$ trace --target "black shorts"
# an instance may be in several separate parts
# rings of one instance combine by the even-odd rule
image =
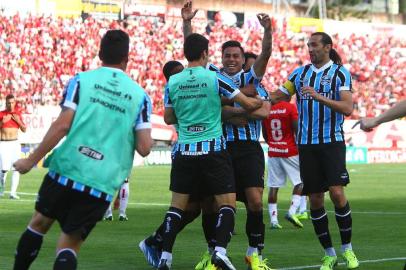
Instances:
[[[109,205],[109,202],[103,199],[97,198],[86,193],[74,190],[59,183],[46,174],[39,191],[35,207],[36,210],[45,216],[58,221],[63,232],[67,234],[70,234],[79,232],[84,241],[99,220],[101,220]]]
[[[303,183],[303,194],[308,194],[326,192],[330,186],[345,186],[350,182],[349,175],[346,169],[346,147],[344,142],[335,143],[312,145],[299,145],[298,150],[299,150],[300,172]]]
[[[259,142],[255,141],[237,141],[235,142],[227,142],[227,150],[230,155],[232,160],[232,164],[234,172],[236,184],[237,198],[238,201],[246,202],[245,189],[252,187],[259,187],[264,188],[264,171],[265,165],[264,156],[264,152]]]
[[[206,155],[194,156],[181,155],[181,153],[177,152],[172,160],[171,177],[170,190],[177,193],[188,194],[202,198],[211,195],[217,195],[231,193],[235,193],[234,177],[230,158],[227,152],[225,150],[217,152],[212,152]]]

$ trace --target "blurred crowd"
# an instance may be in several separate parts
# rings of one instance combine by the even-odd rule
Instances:
[[[97,67],[100,63],[97,55],[100,38],[108,28],[121,28],[128,32],[131,38],[130,59],[126,72],[147,91],[154,104],[153,111],[157,114],[163,114],[163,88],[166,83],[161,70],[166,60],[183,60],[182,47],[183,43],[182,26],[181,21],[165,22],[161,19],[145,18],[121,22],[88,18],[82,22],[82,18],[71,19],[31,16],[23,18],[19,16],[8,17],[0,15],[0,102],[4,103],[4,97],[11,92],[16,96],[21,110],[30,114],[40,105],[55,105],[59,103],[65,85],[69,78],[78,72]],[[352,117],[373,116],[388,108],[398,100],[406,98],[406,40],[393,37],[375,38],[366,34],[357,33],[347,37],[333,36],[333,41],[346,66],[352,72],[355,110]],[[287,30],[286,23],[279,26],[275,23],[273,38],[273,51],[263,83],[269,92],[276,89],[297,66],[309,61],[306,43],[307,35],[294,33]],[[259,54],[261,47],[262,33],[260,28],[246,27],[241,28],[228,26],[216,22],[208,25],[194,24],[194,31],[201,33],[205,33],[210,40],[210,49],[211,61],[215,64],[221,66],[221,46],[223,42],[232,39],[240,41],[246,50]]]

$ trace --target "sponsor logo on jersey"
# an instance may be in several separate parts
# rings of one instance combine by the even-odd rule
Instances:
[[[80,153],[93,159],[99,160],[103,160],[104,156],[103,154],[95,150],[90,148],[91,147],[83,146],[79,146],[79,149],[78,149]]]
[[[193,125],[195,126],[190,126],[186,129],[190,132],[201,132],[206,130],[206,127],[201,125]]]
[[[331,84],[331,77],[328,75],[326,75],[322,77],[321,80],[321,85],[325,85],[323,86]]]
[[[286,109],[278,109],[274,110],[271,110],[270,112],[271,116],[273,114],[285,114],[286,113]]]

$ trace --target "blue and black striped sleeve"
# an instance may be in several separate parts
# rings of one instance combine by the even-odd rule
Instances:
[[[79,103],[79,91],[80,87],[79,76],[77,75],[75,76],[69,80],[64,89],[63,94],[62,101],[61,99],[60,106],[63,108],[67,108],[71,109],[75,111]]]
[[[214,64],[210,63],[211,64],[207,64],[206,69],[210,70],[211,71],[220,72],[220,69],[216,66]]]
[[[300,72],[300,71],[302,68],[303,67],[298,67],[300,68],[295,69],[289,76],[287,81],[281,86],[280,85],[279,90],[286,94],[290,96],[294,95],[296,92],[295,82],[296,78]]]
[[[269,100],[269,95],[267,91],[264,86],[260,83],[259,82],[257,86],[256,84],[256,90],[258,94],[261,98],[263,100]]]
[[[338,71],[338,83],[339,91],[352,91],[352,80],[350,72],[345,67],[341,66]]]
[[[164,106],[165,108],[169,107],[173,107],[172,102],[169,96],[169,88],[168,83],[165,87],[164,100]]]
[[[151,119],[152,109],[152,103],[148,95],[145,92],[143,102],[142,101],[140,111],[139,113],[136,120],[134,129],[136,130],[147,129],[151,129],[152,127]]]
[[[232,80],[219,73],[216,73],[217,78],[217,82],[219,91],[219,93],[229,99],[231,99],[235,97],[240,91],[236,85],[234,84]]]

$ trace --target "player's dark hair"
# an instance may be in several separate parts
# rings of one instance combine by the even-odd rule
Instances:
[[[15,99],[14,95],[12,94],[8,94],[5,99],[7,100],[14,99]]]
[[[250,52],[245,52],[244,54],[245,60],[250,59],[248,58],[252,58],[256,60],[258,56],[257,54]]]
[[[236,47],[240,48],[242,54],[244,57],[244,50],[241,45],[241,43],[235,40],[232,40],[228,41],[222,44],[222,53],[224,53],[225,49],[229,48],[230,47]]]
[[[169,81],[169,78],[173,75],[175,74],[174,69],[179,66],[183,66],[180,62],[171,60],[173,61],[169,61],[164,65],[163,69],[163,73],[167,81]]]
[[[191,33],[186,39],[184,45],[184,54],[186,58],[189,62],[198,60],[201,58],[204,51],[208,52],[208,46],[209,42],[208,39],[201,35],[196,33]]]
[[[129,37],[127,33],[121,30],[108,30],[102,38],[100,44],[99,57],[104,64],[112,65],[119,64],[128,57],[129,51]]]
[[[311,35],[312,36],[319,35],[322,37],[321,41],[323,44],[324,45],[331,45],[331,49],[329,53],[329,57],[334,63],[338,65],[342,65],[342,60],[341,58],[335,49],[333,49],[333,43],[332,39],[327,33],[323,32],[316,32]]]

